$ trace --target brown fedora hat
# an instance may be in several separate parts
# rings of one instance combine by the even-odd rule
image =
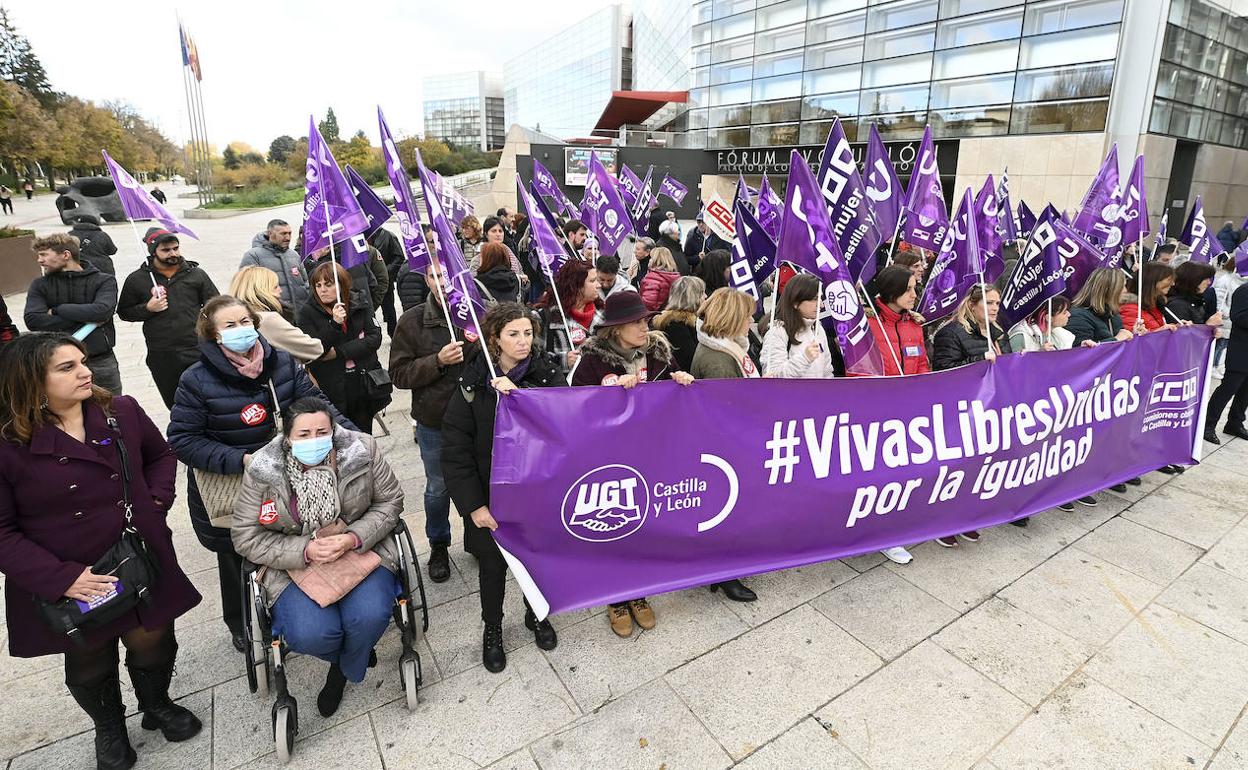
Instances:
[[[610,296],[605,303],[604,317],[598,326],[605,327],[620,325],[651,317],[657,313],[646,308],[639,294],[635,291],[628,290],[619,292]]]

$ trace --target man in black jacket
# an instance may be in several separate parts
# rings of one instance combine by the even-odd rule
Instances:
[[[116,275],[112,257],[119,251],[110,236],[102,230],[97,219],[92,215],[83,214],[75,217],[73,227],[68,234],[78,238],[80,260],[92,265],[101,271],[114,276]]]
[[[696,268],[705,254],[715,250],[723,250],[731,252],[732,246],[714,233],[706,222],[704,213],[699,212],[696,217],[696,227],[691,230],[685,241],[683,252],[691,269]]]
[[[1210,397],[1207,409],[1204,439],[1212,443],[1220,444],[1216,428],[1217,422],[1229,401],[1231,405],[1222,433],[1248,440],[1248,430],[1245,426],[1245,418],[1248,411],[1248,283],[1237,288],[1231,297],[1230,318],[1232,329],[1225,358],[1225,374],[1219,386]]]
[[[429,291],[426,302],[406,312],[399,318],[390,353],[389,370],[392,381],[397,388],[412,390],[412,418],[415,423],[415,439],[425,471],[424,509],[426,521],[425,530],[432,548],[428,566],[430,578],[435,582],[445,582],[450,576],[448,549],[451,540],[450,499],[441,473],[442,417],[456,388],[466,351],[464,343],[453,338],[436,286],[439,279],[445,292],[445,272],[436,261],[427,268],[425,276]],[[470,355],[477,347],[471,346],[466,350]]]
[[[67,234],[56,234],[35,239],[31,246],[45,275],[33,280],[28,291],[24,315],[25,325],[32,331],[58,331],[72,334],[83,340],[88,354],[87,364],[93,374],[94,383],[118,395],[122,395],[122,385],[118,363],[113,353],[115,334],[112,318],[118,299],[117,283],[114,277],[80,261],[78,239]]]
[[[151,227],[143,237],[149,253],[148,260],[126,278],[120,294],[117,314],[122,320],[142,323],[147,349],[146,363],[165,405],[171,410],[181,374],[200,359],[196,323],[204,305],[219,293],[210,277],[194,262],[186,261],[180,253],[180,241],[176,235],[160,227]]]

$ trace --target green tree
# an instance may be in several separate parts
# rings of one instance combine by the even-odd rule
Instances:
[[[242,154],[239,158],[241,164],[246,165],[261,166],[265,165],[265,160],[264,156],[257,152],[251,151]]]
[[[222,155],[224,163],[224,167],[231,170],[240,168],[241,163],[239,153],[231,146],[227,146]]]
[[[333,144],[341,141],[339,125],[334,110],[330,107],[324,120],[318,123],[318,129],[326,142]]]
[[[268,154],[268,161],[273,164],[284,165],[290,155],[296,149],[296,144],[295,139],[287,135],[283,135],[276,138],[271,142]]]
[[[46,109],[53,107],[57,100],[57,95],[53,92],[44,67],[34,52],[27,38],[20,34],[9,18],[7,9],[0,7],[0,79],[12,82],[25,89]]]

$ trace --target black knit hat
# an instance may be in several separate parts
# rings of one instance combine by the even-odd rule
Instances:
[[[157,247],[161,244],[169,241],[180,242],[178,236],[170,231],[161,227],[150,227],[145,234],[143,240],[147,247],[149,256],[154,256]]]

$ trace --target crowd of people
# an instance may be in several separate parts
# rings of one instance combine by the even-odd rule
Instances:
[[[460,245],[486,307],[479,343],[466,341],[443,307],[449,277],[429,236],[432,262],[424,273],[409,268],[397,237],[382,228],[368,238],[368,257],[348,270],[326,251],[299,254],[289,222],[274,218],[245,251],[224,295],[204,270],[182,255],[178,234],[153,226],[143,235],[148,260],[118,283],[111,258],[117,249],[96,222],[78,222],[73,233],[41,236],[32,245],[43,274],[30,285],[23,315],[29,333],[20,335],[4,310],[0,371],[0,570],[5,576],[10,651],[19,657],[63,653],[68,690],[94,722],[98,767],[125,768],[136,760],[125,726],[117,643],[120,639],[146,729],[160,729],[169,741],[187,740],[201,729],[200,719],[168,697],[177,650],[174,621],[202,599],[178,566],[168,522],[178,464],[185,466],[189,515],[198,541],[217,557],[223,623],[240,653],[244,646],[243,562],[257,566],[274,629],[290,648],[330,664],[316,703],[324,716],[335,714],[347,683],[364,679],[399,587],[389,538],[403,510],[404,492],[371,434],[376,416],[393,399],[392,387],[411,392],[410,416],[425,473],[423,493],[428,577],[438,584],[451,578],[452,501],[462,520],[465,550],[478,560],[483,666],[494,673],[507,667],[502,627],[507,566],[492,534],[498,525],[489,505],[495,406],[515,389],[564,386],[637,388],[661,380],[781,378],[824,379],[847,376],[844,357],[820,321],[821,284],[815,276],[782,268],[762,291],[775,297],[774,315],[751,295],[729,286],[730,247],[700,219],[684,238],[675,216],[654,210],[625,267],[618,256],[599,254],[583,222],[563,221],[558,235],[570,253],[553,275],[541,269],[524,216],[502,209],[482,222],[470,215],[460,223]],[[930,324],[915,309],[934,256],[903,245],[881,249],[881,268],[869,285],[869,324],[887,376],[913,376],[1007,356],[1116,343],[1197,323],[1217,329],[1219,386],[1209,400],[1206,439],[1218,444],[1216,425],[1229,402],[1223,433],[1248,439],[1248,290],[1230,258],[1216,267],[1182,260],[1180,246],[1163,243],[1150,258],[1128,256],[1142,283],[1119,269],[1097,269],[1073,299],[1057,298],[1007,330],[997,323],[1001,292],[993,285],[973,287],[950,317]],[[163,435],[136,400],[124,395],[113,318],[142,325],[150,375],[171,416]],[[115,577],[92,569],[124,527],[133,527],[159,565],[159,577],[144,597],[130,603]],[[659,622],[645,596],[607,606],[606,623],[621,638]],[[525,623],[539,648],[555,649],[558,634],[525,603]],[[707,586],[738,602],[756,601],[756,591],[737,578]],[[39,617],[80,605],[79,631],[56,630]],[[981,534],[971,531],[938,539],[944,548],[977,542]],[[900,545],[883,553],[901,565],[914,557]],[[91,624],[89,612],[112,606],[109,621]],[[391,340],[389,361],[379,360],[384,327]],[[1061,506],[1097,505],[1091,495]]]

